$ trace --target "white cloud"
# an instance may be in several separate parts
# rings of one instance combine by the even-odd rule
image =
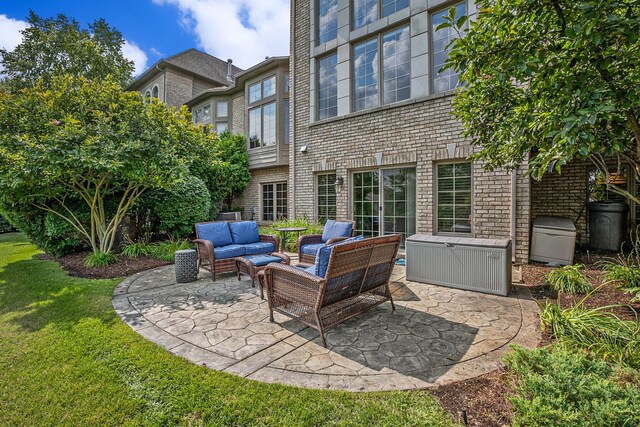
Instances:
[[[267,56],[284,56],[289,54],[289,21],[290,11],[289,0],[152,0],[159,5],[169,4],[177,6],[182,14],[180,22],[195,33],[200,47],[208,53],[222,59],[231,58],[238,67],[247,68],[263,60]]]
[[[12,51],[22,40],[22,36],[21,31],[27,28],[28,24],[27,22],[10,18],[4,14],[0,14],[0,48],[4,48],[8,51]]]
[[[147,54],[143,51],[133,42],[125,40],[124,45],[122,47],[123,56],[127,59],[134,62],[135,69],[134,71],[134,75],[138,75],[146,69],[148,60]]]

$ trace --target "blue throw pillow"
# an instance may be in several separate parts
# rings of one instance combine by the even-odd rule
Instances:
[[[252,221],[242,221],[240,222],[235,222],[229,223],[229,226],[234,244],[245,244],[256,243],[260,241],[258,227],[256,222]]]
[[[316,258],[315,269],[314,273],[316,276],[324,278],[327,270],[331,253],[333,247],[364,239],[364,236],[361,235],[351,238],[322,247],[318,252]]]
[[[328,220],[325,224],[323,231],[322,238],[321,238],[323,243],[333,238],[344,237],[350,237],[352,233],[352,228],[353,224],[350,222],[343,222],[331,220]]]
[[[229,227],[227,222],[211,222],[209,223],[196,224],[197,235],[199,239],[208,240],[216,247],[220,247],[230,245],[233,243]]]

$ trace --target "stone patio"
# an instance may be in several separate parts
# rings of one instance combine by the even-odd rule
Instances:
[[[235,276],[219,277],[216,282],[202,269],[197,282],[176,284],[173,265],[133,275],[118,285],[114,292],[113,304],[120,317],[141,335],[175,354],[207,367],[255,380],[310,388],[361,391],[401,390],[430,387],[471,378],[498,368],[510,343],[533,347],[539,342],[537,306],[526,288],[516,286],[509,297],[493,296],[405,281],[403,267],[396,266],[391,285],[397,311],[393,312],[387,302],[326,332],[328,348],[324,348],[316,330],[276,313],[274,323],[270,323],[267,302],[260,299],[258,291],[247,278],[238,282]]]

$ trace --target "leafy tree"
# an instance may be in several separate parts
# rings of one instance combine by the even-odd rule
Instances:
[[[193,125],[186,109],[174,110],[155,100],[147,107],[136,92],[122,92],[120,85],[112,79],[91,81],[81,77],[53,77],[49,90],[43,82],[14,94],[0,94],[0,189],[0,210],[11,211],[11,206],[29,203],[34,207],[57,216],[67,222],[91,247],[94,253],[109,253],[113,248],[118,227],[133,204],[149,188],[170,188],[182,180],[196,162],[214,164],[215,152],[215,136],[201,131]],[[84,221],[72,207],[79,203],[84,205],[90,220]]]
[[[466,18],[459,19],[452,10],[444,27],[466,34],[453,42],[447,65],[458,71],[465,88],[454,97],[454,114],[463,122],[465,135],[482,148],[476,158],[486,160],[488,168],[513,167],[528,159],[531,174],[538,179],[551,167],[560,172],[564,165],[574,159],[591,159],[608,179],[607,159],[611,156],[620,162],[631,162],[640,173],[640,126],[638,117],[640,107],[640,1],[630,0],[477,0],[478,15],[464,31]],[[610,190],[640,201],[619,187],[611,186]]]
[[[49,87],[54,77],[66,74],[89,79],[103,79],[110,75],[123,88],[130,82],[134,67],[133,62],[126,59],[122,53],[123,39],[121,33],[101,19],[95,21],[85,29],[81,28],[78,22],[61,14],[54,18],[42,18],[31,10],[28,19],[29,26],[22,31],[23,41],[11,52],[0,48],[0,64],[3,68],[0,74],[6,77],[4,85],[12,91],[34,86],[39,79],[43,80],[45,86]]]

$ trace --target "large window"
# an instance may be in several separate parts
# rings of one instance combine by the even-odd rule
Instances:
[[[268,183],[262,185],[262,221],[273,221],[287,218],[287,183]]]
[[[262,99],[262,87],[261,82],[259,82],[249,86],[249,103],[253,103],[258,101]]]
[[[408,25],[387,33],[382,36],[383,55],[383,103],[388,104],[408,99],[410,98],[410,83],[411,79],[410,72],[411,65],[410,44],[410,31]]]
[[[272,76],[268,78],[263,80],[263,98],[267,98],[267,97],[275,95],[276,91],[276,76]]]
[[[354,46],[354,90],[355,110],[358,111],[365,109],[374,107],[378,105],[378,68],[377,64],[378,50],[378,41],[377,37]]]
[[[456,163],[452,164],[437,164],[437,232],[442,233],[460,233],[471,234],[472,193],[471,163]]]
[[[354,110],[358,111],[379,106],[381,96],[384,105],[408,99],[410,98],[410,27],[406,25],[365,41],[354,46]],[[382,44],[382,59],[379,54],[379,44],[380,40]],[[380,74],[382,77],[383,84],[381,89],[379,83]]]
[[[272,102],[249,110],[249,148],[257,148],[261,146],[270,146],[276,143],[277,128],[276,115],[276,102]]]
[[[337,116],[337,54],[333,54],[318,60],[318,119],[321,120]]]
[[[323,174],[317,175],[317,217],[319,222],[323,223],[330,219],[336,219],[336,195],[335,186],[336,176],[335,172],[330,174]]]
[[[290,142],[290,103],[289,99],[284,99],[283,104],[285,121],[284,128],[284,140],[285,144],[289,144]]]
[[[228,130],[228,122],[217,122],[216,125],[216,133],[219,135],[227,130]]]
[[[216,116],[219,118],[228,117],[228,102],[226,101],[217,101],[216,106]]]
[[[338,0],[318,0],[318,40],[320,44],[333,40],[337,37],[337,18]]]
[[[445,17],[448,13],[448,8],[432,15],[432,26],[433,48],[432,61],[433,67],[432,71],[433,75],[433,89],[434,93],[455,89],[458,84],[458,76],[453,69],[449,68],[445,70],[442,70],[444,66],[450,50],[448,46],[453,39],[458,37],[458,34],[454,28],[443,28],[436,31],[437,27],[445,21]],[[456,8],[456,16],[460,17],[467,14],[465,2],[453,6]]]
[[[263,131],[262,142],[264,146],[274,145],[276,142],[276,102],[271,103],[267,104],[262,107],[263,113],[263,117],[262,121],[263,125]]]
[[[353,0],[353,25],[354,29],[361,27],[374,21],[392,14],[409,6],[409,0]]]
[[[261,138],[262,128],[261,119],[262,111],[261,106],[253,109],[249,110],[249,148],[257,148],[261,146]]]

